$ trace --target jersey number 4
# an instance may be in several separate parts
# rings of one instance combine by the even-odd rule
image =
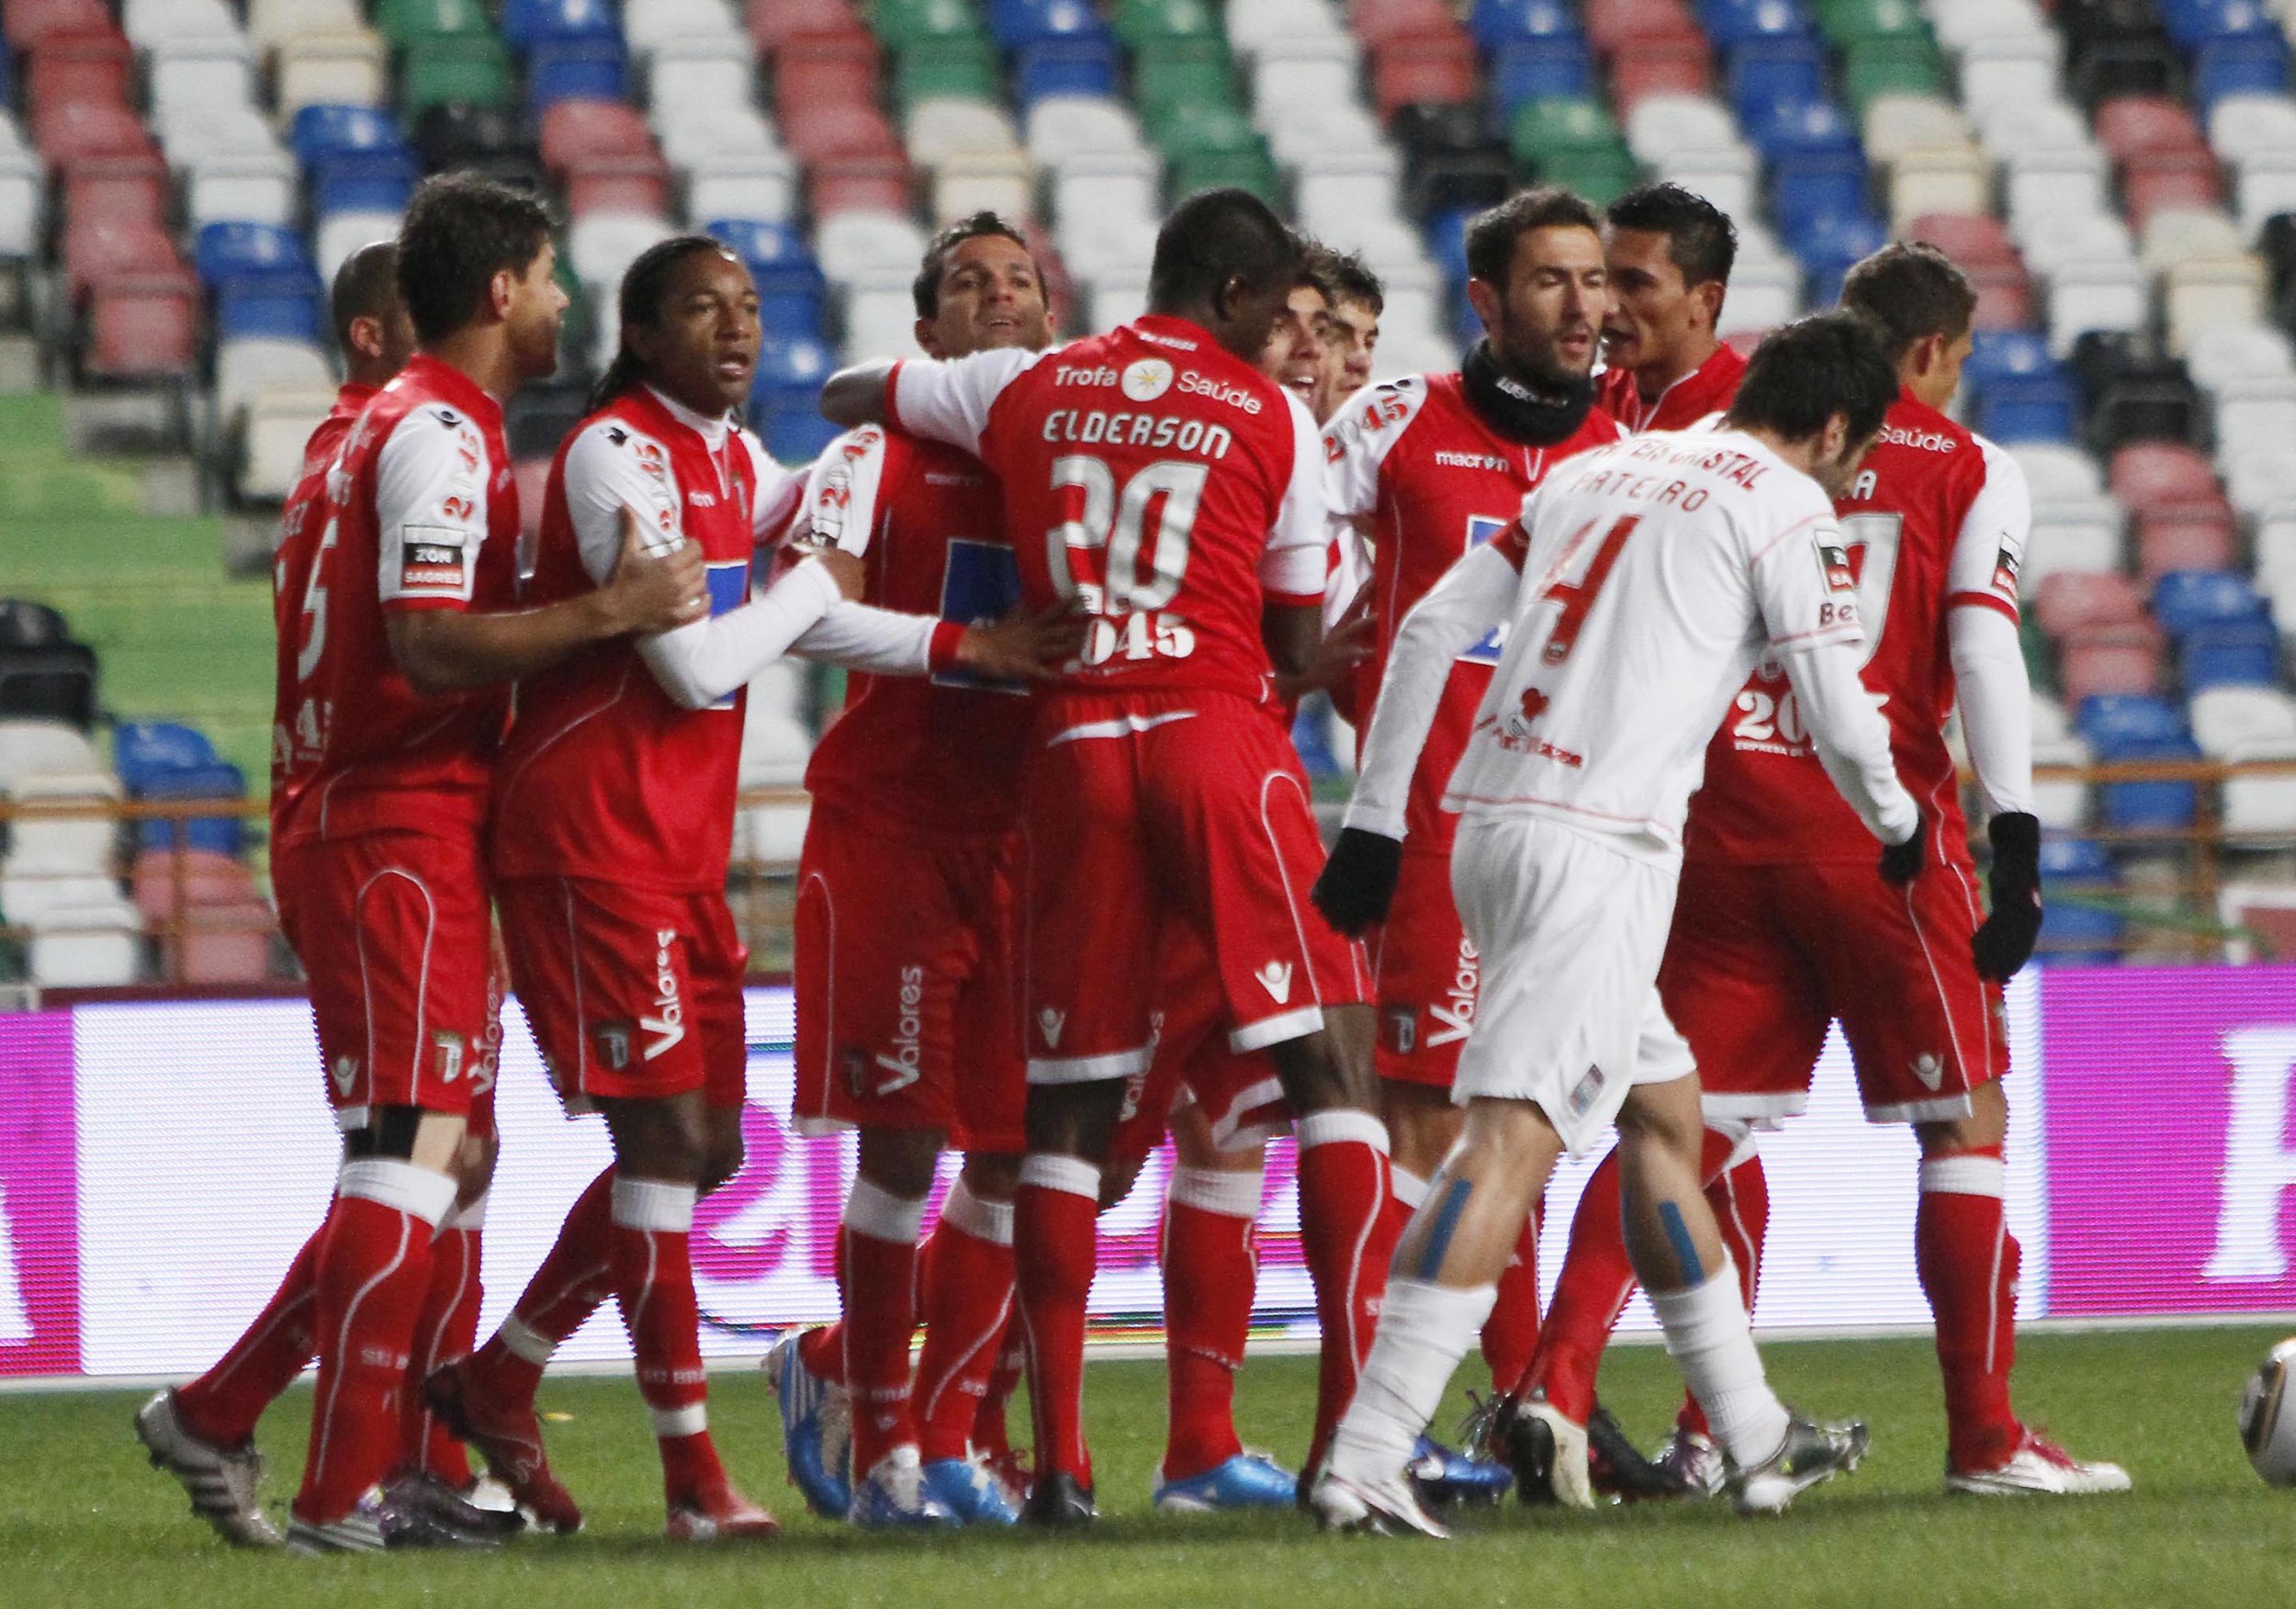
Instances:
[[[1555,581],[1547,588],[1545,596],[1562,606],[1544,647],[1542,657],[1547,664],[1560,664],[1573,649],[1586,620],[1624,546],[1639,523],[1639,516],[1628,515],[1618,519],[1604,534],[1581,579],[1576,582]]]

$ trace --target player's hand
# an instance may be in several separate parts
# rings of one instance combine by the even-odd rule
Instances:
[[[967,626],[959,639],[955,658],[960,669],[988,679],[1012,681],[1051,681],[1056,678],[1059,666],[1080,654],[1088,620],[1069,611],[1064,603],[1032,615],[1017,613],[986,626]]]
[[[866,573],[862,561],[856,556],[834,546],[814,550],[811,557],[829,573],[844,601],[857,601],[862,597],[866,588]]]
[[[2024,812],[1996,815],[1987,827],[1993,854],[1988,879],[1991,911],[1974,937],[1975,965],[1982,977],[2005,983],[2030,960],[2039,936],[2043,912],[2039,870],[2040,826],[2036,817]]]
[[[1294,702],[1313,691],[1336,689],[1374,651],[1377,624],[1366,613],[1344,621],[1320,639],[1313,659],[1297,675],[1277,675],[1274,685],[1279,700]]]
[[[625,506],[621,514],[621,547],[615,567],[600,594],[616,635],[627,633],[645,636],[661,633],[706,616],[709,612],[706,570],[698,544],[681,538],[675,546],[658,551],[652,547],[638,517]]]
[[[1398,883],[1402,842],[1364,828],[1345,827],[1311,892],[1311,900],[1332,926],[1345,935],[1356,936],[1386,918]]]
[[[1885,846],[1881,853],[1879,870],[1884,881],[1893,885],[1903,885],[1910,883],[1919,875],[1924,864],[1930,826],[1926,816],[1918,816],[1913,833],[1902,843]]]

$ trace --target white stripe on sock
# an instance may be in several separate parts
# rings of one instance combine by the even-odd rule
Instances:
[[[985,1201],[973,1191],[966,1179],[961,1174],[947,1194],[941,1210],[941,1220],[967,1234],[992,1244],[1009,1246],[1013,1239],[1013,1208],[1010,1201]]]
[[[924,1197],[912,1199],[895,1195],[864,1177],[855,1177],[840,1221],[843,1228],[872,1239],[897,1245],[915,1245],[920,1237],[926,1204]]]
[[[1032,1153],[1024,1157],[1019,1168],[1019,1184],[1080,1196],[1096,1202],[1098,1198],[1102,1172],[1098,1165],[1076,1157],[1061,1154]]]
[[[452,1178],[400,1159],[366,1157],[344,1162],[340,1168],[336,1193],[340,1196],[374,1201],[419,1218],[435,1230],[452,1209],[458,1187]]]
[[[1951,1193],[2001,1198],[2005,1198],[2006,1168],[2004,1158],[1982,1154],[1961,1153],[1926,1159],[1920,1164],[1919,1188],[1924,1192]]]
[[[617,1173],[611,1188],[611,1217],[616,1227],[656,1232],[690,1233],[698,1193],[695,1187],[686,1184],[627,1177]]]
[[[1185,1206],[1213,1214],[1248,1220],[1257,1218],[1264,1188],[1264,1170],[1256,1168],[1249,1172],[1232,1172],[1182,1165],[1175,1168],[1168,1187],[1168,1198],[1173,1204]]]
[[[1384,1154],[1389,1152],[1390,1142],[1386,1127],[1375,1114],[1352,1108],[1331,1108],[1310,1113],[1299,1119],[1294,1129],[1298,1145],[1302,1150],[1320,1144],[1354,1142],[1365,1142]]]

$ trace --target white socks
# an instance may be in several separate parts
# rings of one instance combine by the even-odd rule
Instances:
[[[1356,1395],[1335,1432],[1328,1467],[1349,1479],[1367,1483],[1398,1479],[1410,1458],[1417,1438],[1438,1410],[1450,1378],[1495,1305],[1495,1284],[1458,1289],[1407,1278],[1390,1279],[1373,1347],[1360,1377]]]
[[[1701,1284],[1671,1292],[1649,1291],[1651,1304],[1664,1332],[1665,1344],[1691,1391],[1705,1411],[1717,1441],[1741,1469],[1768,1461],[1784,1444],[1790,1416],[1767,1382],[1742,1303],[1735,1267],[1726,1255],[1720,1268]]]

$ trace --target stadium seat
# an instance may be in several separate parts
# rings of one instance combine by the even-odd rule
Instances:
[[[324,291],[315,272],[308,264],[282,272],[242,275],[223,282],[216,287],[214,322],[218,340],[227,342],[262,339],[319,343],[323,337]]]
[[[2068,632],[2058,647],[2057,684],[2064,697],[2077,705],[2103,697],[2149,695],[2162,688],[2162,647],[2158,629],[2147,621],[2111,625],[2091,625]],[[2094,733],[2084,732],[2094,745],[2099,741]]]
[[[2252,623],[2245,624],[2204,626],[2184,635],[2179,646],[2180,678],[2188,695],[2212,688],[2239,687],[2273,688],[2282,681],[2279,634],[2269,623]]]
[[[2031,601],[2030,614],[2051,637],[2063,637],[2083,628],[2142,623],[2145,615],[2143,596],[2130,579],[2117,571],[2084,573],[2065,572],[2053,574],[2038,584],[2024,589]]]
[[[73,640],[64,614],[50,605],[24,598],[0,597],[0,648],[38,647]]]
[[[628,70],[628,56],[618,37],[590,37],[537,42],[530,51],[526,66],[526,103],[530,118],[539,118],[553,104],[568,99],[619,99],[625,95]]]
[[[434,105],[507,107],[512,103],[510,55],[501,40],[490,34],[428,38],[410,44],[405,51],[398,104],[400,116],[411,123]]]
[[[6,867],[8,875],[108,873],[117,850],[117,824],[104,807],[118,801],[122,793],[118,779],[100,768],[68,771],[43,768],[18,771],[8,781],[5,793],[14,803],[36,807],[80,807],[88,814],[63,816],[27,815],[10,823]]]
[[[187,273],[176,270],[157,274],[132,273],[102,277],[90,287],[87,343],[80,357],[80,371],[85,378],[114,382],[139,383],[189,379],[196,361],[199,302],[196,284]]]
[[[237,816],[152,817],[139,823],[136,834],[139,850],[167,851],[195,850],[234,858],[241,853],[244,833],[243,823]],[[246,797],[245,777],[237,766],[218,761],[199,766],[186,765],[147,774],[137,794],[145,801],[237,799]]]
[[[85,731],[93,727],[96,711],[96,661],[93,650],[74,641],[17,647],[0,647],[0,719],[58,721]]]
[[[2165,629],[2180,638],[2200,628],[2269,623],[2268,607],[2242,576],[2228,569],[2178,570],[2163,575],[2154,583],[2153,612]]]
[[[2190,700],[2191,723],[2194,737],[2208,757],[2223,759],[2265,745],[2296,745],[2296,700],[2276,686],[2218,685],[2194,692]]]
[[[321,349],[308,336],[295,339],[259,337],[221,341],[217,347],[215,367],[215,402],[218,417],[226,422],[233,419],[259,395],[276,388],[332,389],[334,377]]]
[[[2116,879],[2110,855],[2094,841],[2047,834],[2043,838],[2040,860],[2044,904],[2039,951],[2044,964],[2105,964],[2117,961],[2125,921],[2113,903]]]
[[[124,37],[108,27],[104,29],[51,35],[30,52],[22,75],[21,93],[25,107],[36,119],[45,107],[73,103],[128,104],[134,54]]]
[[[201,281],[212,287],[236,277],[307,270],[313,264],[301,235],[279,226],[243,222],[217,222],[204,226],[196,236],[195,264]]]

